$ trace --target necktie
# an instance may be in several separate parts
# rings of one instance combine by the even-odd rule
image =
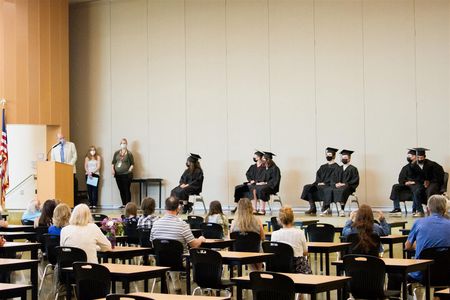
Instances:
[[[64,146],[63,144],[59,145],[61,146],[60,149],[61,162],[63,163],[65,162],[64,153]]]

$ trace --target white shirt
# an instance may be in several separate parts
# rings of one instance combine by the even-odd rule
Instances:
[[[64,163],[68,164],[73,165],[73,172],[75,175],[76,171],[77,152],[76,149],[75,144],[71,142],[65,141],[64,146],[63,144],[64,150]],[[61,159],[61,144],[52,149],[51,154],[51,160],[53,161],[62,162]]]
[[[294,227],[289,228],[282,228],[273,232],[271,236],[271,241],[282,242],[290,245],[293,249],[294,253],[294,257],[298,257],[303,256],[304,251],[307,251],[307,247],[305,235],[303,231]]]
[[[98,263],[97,252],[98,250],[103,251],[111,250],[111,244],[109,240],[105,236],[97,225],[93,223],[90,223],[85,226],[70,225],[63,227],[61,231],[60,242],[61,246],[77,247],[85,251],[87,255],[87,262],[92,263]]]
[[[350,164],[350,163],[346,164],[341,165],[343,166],[343,170],[345,171],[346,169]]]

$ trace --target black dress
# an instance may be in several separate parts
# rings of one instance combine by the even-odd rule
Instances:
[[[358,169],[352,165],[348,165],[345,171],[342,165],[333,174],[330,188],[325,188],[323,192],[324,192],[324,207],[327,209],[332,201],[339,202],[345,205],[346,202],[349,196],[355,191],[359,184],[359,176]],[[338,188],[336,188],[335,184],[340,182],[346,185]]]
[[[314,183],[305,185],[302,193],[300,198],[307,201],[311,202],[311,204],[314,204],[314,201],[321,201],[324,197],[323,190],[330,186],[332,177],[334,173],[339,169],[339,165],[337,163],[329,164],[327,163],[320,166],[316,173],[316,179]],[[317,185],[320,183],[324,183],[324,185]]]
[[[281,177],[280,169],[274,164],[269,168],[266,169],[265,174],[265,179],[260,182],[267,182],[267,184],[261,185],[255,185],[254,187],[256,191],[257,199],[259,199],[266,202],[270,200],[270,195],[275,194],[279,191],[279,188]]]
[[[262,165],[258,167],[256,163],[252,165],[251,165],[247,171],[246,174],[247,182],[244,183],[235,187],[234,197],[234,201],[237,203],[242,197],[251,198],[253,197],[250,195],[249,182],[252,181],[252,180],[256,182],[265,180],[264,179],[265,169],[266,168]]]
[[[191,173],[188,168],[183,173],[179,182],[179,184],[189,184],[189,186],[182,188],[179,186],[175,187],[171,192],[171,196],[178,198],[180,200],[188,200],[190,195],[197,195],[201,193],[202,189],[203,180],[204,178],[202,169],[198,168]]]

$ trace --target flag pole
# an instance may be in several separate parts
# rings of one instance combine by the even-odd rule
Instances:
[[[5,201],[6,195],[6,191],[4,191],[3,186],[4,176],[1,177],[0,186],[0,201],[1,203],[0,207],[0,211],[4,211],[5,205]],[[0,105],[2,106],[2,125],[4,122],[3,118],[5,118],[5,114],[3,112],[5,108],[6,103],[6,99],[4,98],[3,97],[0,101]]]

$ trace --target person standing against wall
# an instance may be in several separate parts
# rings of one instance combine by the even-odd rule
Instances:
[[[86,174],[86,182],[90,208],[96,208],[98,204],[98,190],[100,178],[101,157],[97,152],[95,146],[90,146],[88,151],[85,157],[85,162],[84,166]]]
[[[122,204],[120,208],[124,208],[127,203],[131,201],[131,194],[130,190],[131,182],[133,177],[134,159],[132,154],[127,148],[128,143],[126,138],[122,138],[120,144],[120,150],[116,151],[113,156],[112,163],[112,175],[115,177],[118,188],[119,188]]]

